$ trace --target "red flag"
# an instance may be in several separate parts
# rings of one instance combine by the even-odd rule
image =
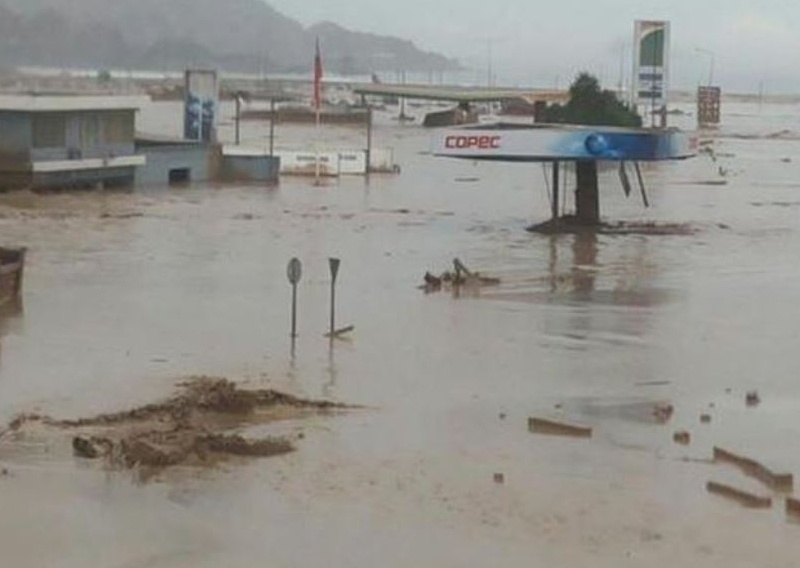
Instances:
[[[314,91],[313,100],[314,106],[318,111],[321,107],[321,85],[323,72],[320,51],[319,40],[317,37],[314,62]]]

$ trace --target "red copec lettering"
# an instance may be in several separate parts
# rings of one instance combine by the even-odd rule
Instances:
[[[501,136],[495,135],[450,135],[445,138],[445,148],[450,149],[496,149],[500,148]]]

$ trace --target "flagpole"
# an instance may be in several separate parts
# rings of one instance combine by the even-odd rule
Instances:
[[[322,65],[319,41],[317,37],[315,47],[314,70],[314,95],[315,117],[315,185],[320,185],[320,159],[319,150],[321,135],[321,131],[320,127],[321,121],[321,113]]]
[[[319,103],[316,105],[315,136],[315,185],[320,185],[320,156],[319,149],[321,136],[320,129],[320,108]]]

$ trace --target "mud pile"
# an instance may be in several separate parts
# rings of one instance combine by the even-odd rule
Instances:
[[[179,465],[212,465],[231,456],[250,457],[269,457],[294,451],[295,447],[290,439],[283,437],[246,439],[235,431],[250,425],[283,419],[303,417],[309,413],[329,412],[353,407],[327,401],[306,400],[273,390],[243,390],[227,379],[198,377],[180,384],[178,393],[165,401],[120,412],[73,420],[59,420],[39,415],[21,415],[9,423],[9,431],[19,431],[32,424],[72,432],[72,453],[81,458],[103,460],[110,467],[121,469],[140,467],[159,469]]]

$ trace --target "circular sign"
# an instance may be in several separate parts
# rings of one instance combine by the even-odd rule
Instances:
[[[292,258],[289,262],[287,266],[287,275],[288,279],[291,284],[296,284],[300,281],[302,273],[302,266],[300,260],[296,258]]]

